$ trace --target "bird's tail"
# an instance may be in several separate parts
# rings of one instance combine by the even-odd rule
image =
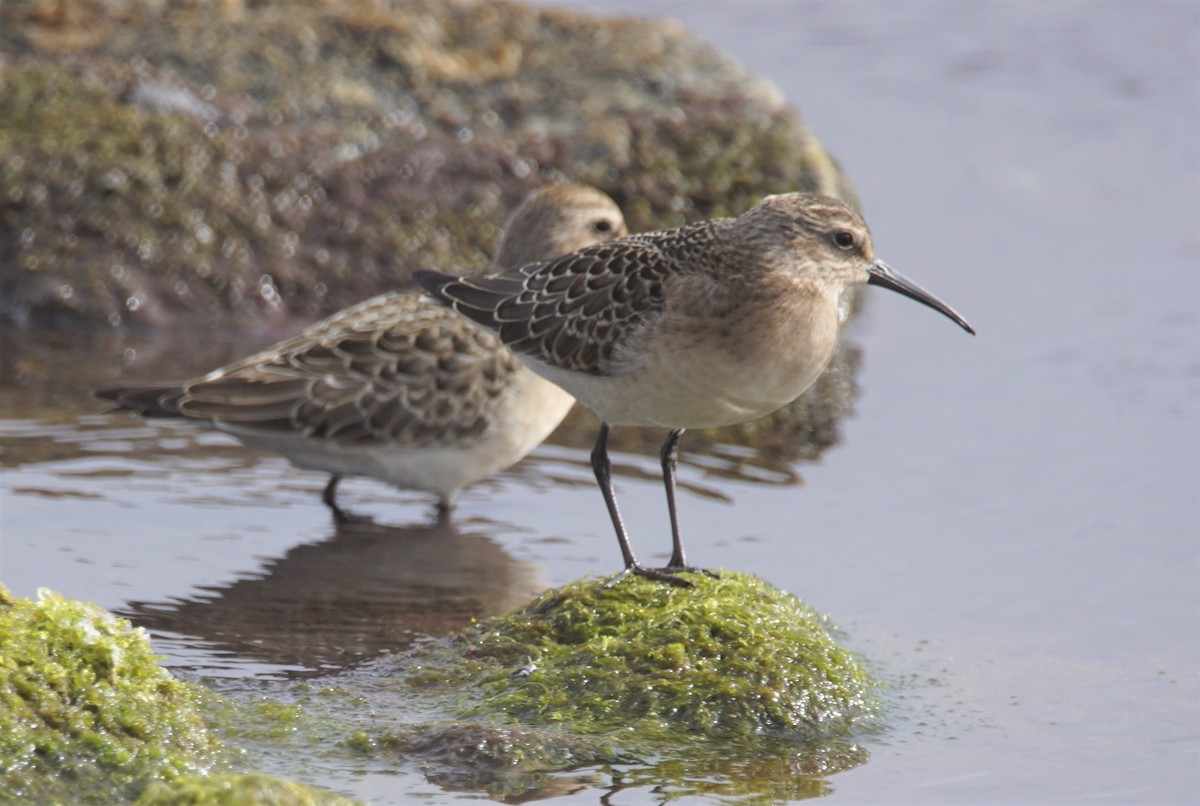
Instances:
[[[146,417],[184,417],[179,408],[179,401],[182,391],[178,384],[146,384],[134,386],[113,387],[101,389],[94,392],[95,396],[103,400],[110,401],[117,404],[105,411],[109,412],[123,409],[136,412]]]

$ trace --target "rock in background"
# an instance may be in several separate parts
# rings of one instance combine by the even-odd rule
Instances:
[[[634,230],[668,227],[701,218],[742,212],[766,193],[804,189],[853,198],[836,165],[772,85],[671,22],[596,18],[493,0],[257,3],[238,0],[8,0],[0,10],[0,318],[22,327],[60,327],[88,331],[202,323],[228,328],[314,319],[375,293],[405,285],[412,270],[487,263],[505,214],[531,189],[561,177],[597,185],[617,199]]]

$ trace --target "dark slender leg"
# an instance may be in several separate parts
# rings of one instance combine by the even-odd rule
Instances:
[[[665,487],[671,526],[673,551],[667,566],[670,570],[687,568],[678,521],[675,492],[676,484],[676,467],[679,441],[684,431],[681,427],[670,431],[661,449],[662,473]]]
[[[322,493],[322,501],[333,513],[335,520],[340,521],[345,521],[345,514],[338,506],[336,502],[336,491],[340,480],[340,476],[336,475],[331,475]]]
[[[672,534],[673,553],[667,566],[662,570],[668,573],[683,571],[702,573],[713,578],[719,578],[719,575],[705,569],[688,566],[685,557],[678,520],[675,491],[676,491],[676,467],[678,452],[678,443],[685,429],[680,428],[671,430],[661,449],[662,470],[668,505]]]
[[[340,480],[340,476],[336,475],[331,475],[329,480],[322,493],[322,500],[328,507],[336,509],[336,490]]]
[[[611,482],[611,463],[607,454],[607,442],[609,427],[607,423],[601,422],[598,436],[591,455],[591,464],[602,493],[619,542],[626,570],[637,567],[637,563],[629,542],[627,534],[620,515]]]
[[[632,550],[617,504],[611,481],[611,463],[607,454],[607,441],[609,426],[602,421],[597,439],[591,455],[591,461],[595,476],[603,494],[620,546],[625,567],[621,574],[607,584],[612,585],[630,573],[682,587],[691,587],[691,583],[667,571],[644,568],[638,564]]]
[[[356,516],[339,507],[336,501],[336,490],[341,479],[340,475],[332,474],[322,493],[322,501],[330,510],[336,524],[346,524],[369,519]]]

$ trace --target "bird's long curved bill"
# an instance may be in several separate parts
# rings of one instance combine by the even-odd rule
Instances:
[[[876,261],[868,271],[868,284],[886,288],[908,297],[937,311],[948,317],[969,333],[975,334],[974,329],[960,314],[927,291],[894,270],[882,261]]]

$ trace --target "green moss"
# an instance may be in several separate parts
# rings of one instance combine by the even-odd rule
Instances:
[[[631,576],[607,588],[602,580],[586,579],[547,593],[522,611],[478,624],[456,637],[425,643],[383,662],[339,675],[333,688],[292,681],[267,700],[258,695],[240,705],[176,680],[157,666],[142,632],[94,607],[43,593],[39,601],[14,600],[0,590],[0,698],[0,786],[19,800],[163,803],[343,803],[338,796],[270,776],[211,774],[221,750],[200,717],[201,705],[227,742],[303,766],[313,757],[354,770],[373,757],[408,768],[417,763],[428,781],[448,791],[483,792],[506,802],[565,794],[597,775],[631,786],[655,786],[672,795],[696,794],[761,803],[823,794],[829,774],[863,764],[868,754],[854,739],[876,719],[871,680],[850,652],[838,645],[826,620],[795,598],[752,576],[722,570],[719,580],[692,574],[693,588],[681,589]]]
[[[486,262],[498,225],[526,191],[559,176],[593,183],[614,196],[634,230],[666,227],[703,217],[740,213],[766,193],[804,188],[853,197],[838,167],[773,87],[676,25],[576,15],[513,3],[459,4],[425,0],[367,6],[306,0],[280,5],[202,2],[164,9],[159,1],[127,0],[117,16],[105,3],[70,3],[49,18],[37,0],[10,0],[0,32],[0,49],[7,57],[0,100],[0,225],[21,236],[0,241],[0,263],[14,267],[0,279],[0,316],[27,326],[50,324],[88,328],[172,325],[191,316],[196,321],[310,318],[404,283],[413,268],[469,268]]]
[[[334,793],[284,779],[259,773],[247,773],[235,775],[188,776],[169,782],[156,782],[150,785],[136,802],[137,806],[241,806],[246,803],[261,806],[340,806],[357,802]]]
[[[446,714],[450,720],[377,732],[356,731],[344,745],[360,754],[393,753],[422,759],[428,778],[449,789],[483,791],[501,799],[527,799],[568,784],[573,769],[620,765],[623,781],[647,780],[686,793],[766,799],[805,797],[823,793],[827,775],[862,764],[868,754],[852,737],[872,727],[877,715],[873,681],[850,652],[835,643],[828,621],[796,598],[753,576],[723,570],[718,579],[691,574],[694,587],[685,589],[632,577],[606,588],[604,580],[586,579],[549,592],[520,612],[478,624],[458,637],[425,645],[397,659],[401,683],[431,712]]]
[[[232,706],[198,685],[178,680],[159,666],[144,632],[94,606],[42,591],[37,601],[13,598],[0,584],[0,756],[0,801],[94,803],[135,802],[142,804],[343,804],[352,802],[332,793],[262,773],[212,774],[229,756],[206,725],[204,716]],[[257,735],[279,735],[294,730],[301,719],[296,707],[266,702],[255,708],[237,708],[255,723]]]
[[[586,733],[616,729],[700,734],[724,738],[767,734],[812,740],[846,733],[872,711],[869,677],[850,653],[833,641],[827,621],[798,599],[753,576],[723,570],[718,579],[692,574],[693,588],[681,588],[633,577],[607,588],[601,580],[583,580],[545,594],[525,610],[485,624],[468,634],[460,645],[481,676],[477,701],[463,704],[465,715],[501,715],[522,723],[563,726]]]
[[[208,770],[217,760],[218,744],[203,724],[200,714],[202,690],[172,677],[158,665],[143,632],[91,605],[42,592],[37,602],[12,598],[0,585],[0,726],[0,789],[19,800],[36,801],[108,802],[132,798],[152,779],[168,780]]]

